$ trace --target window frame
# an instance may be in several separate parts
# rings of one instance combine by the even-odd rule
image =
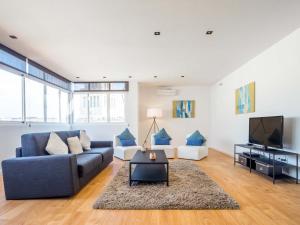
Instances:
[[[74,95],[79,94],[86,94],[87,96],[87,114],[88,112],[87,118],[87,122],[75,122],[74,119],[74,101],[72,101],[72,110],[73,108],[72,115],[72,124],[116,124],[127,124],[126,110],[127,102],[127,92],[125,91],[77,91],[72,93],[72,99],[74,99]],[[101,94],[105,93],[106,94],[107,102],[107,121],[99,122],[90,122],[90,93],[94,94],[98,93]],[[116,93],[120,93],[120,92],[124,93],[124,121],[111,121],[110,110],[110,94]]]

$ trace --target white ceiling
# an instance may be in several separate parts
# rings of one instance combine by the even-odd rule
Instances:
[[[0,42],[36,61],[71,80],[94,81],[101,81],[103,76],[107,76],[107,80],[128,80],[128,75],[139,81],[167,85],[212,84],[228,74],[299,27],[300,23],[300,0],[294,0],[183,0],[106,0],[28,0],[24,1],[16,0],[0,0]],[[9,33],[18,36],[18,40],[13,40],[8,38]],[[205,32],[210,29],[214,30],[213,36],[206,36]],[[162,36],[154,36],[153,31],[160,31]],[[152,77],[158,75],[157,79]]]

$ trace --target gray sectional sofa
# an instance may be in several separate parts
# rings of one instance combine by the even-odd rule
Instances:
[[[77,155],[72,154],[64,155],[49,155],[45,150],[49,137],[50,133],[34,133],[21,135],[21,147],[16,149],[16,158],[9,159],[2,161],[2,167],[3,177],[6,199],[23,199],[42,198],[65,197],[74,195],[95,176],[107,166],[113,159],[113,145],[111,141],[91,141],[91,150]],[[64,131],[56,132],[61,139],[67,144],[67,138],[80,135],[80,130],[74,131]]]

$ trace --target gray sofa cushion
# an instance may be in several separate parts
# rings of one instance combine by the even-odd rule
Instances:
[[[103,157],[103,161],[109,160],[113,155],[113,148],[111,147],[102,147],[100,148],[93,148],[90,150],[86,151],[85,150],[83,154],[101,154]]]
[[[101,167],[102,161],[102,155],[100,154],[78,154],[80,155],[76,155],[77,159],[78,171],[79,177],[82,177],[87,175],[92,172],[96,169]]]
[[[50,133],[51,132],[48,132],[44,133],[35,133],[25,134],[21,136],[22,152],[22,156],[37,156],[48,155],[48,154],[45,150],[47,144],[49,139]],[[60,131],[56,132],[61,139],[67,144],[67,138],[77,136],[79,137],[80,133],[79,129],[74,131]]]

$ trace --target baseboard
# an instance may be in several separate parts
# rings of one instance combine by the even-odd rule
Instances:
[[[208,148],[219,152],[227,156],[231,156],[229,157],[233,158],[233,154],[231,154],[223,150],[218,149],[213,147],[210,147]]]

